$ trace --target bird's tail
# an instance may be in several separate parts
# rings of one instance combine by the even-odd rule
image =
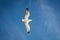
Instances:
[[[22,19],[22,22],[24,22],[24,19]]]

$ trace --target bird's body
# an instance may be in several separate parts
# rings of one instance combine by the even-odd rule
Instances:
[[[33,21],[30,19],[29,20],[30,13],[27,7],[26,10],[26,14],[24,19],[21,20],[24,22],[28,33],[30,33],[30,29],[29,22]]]

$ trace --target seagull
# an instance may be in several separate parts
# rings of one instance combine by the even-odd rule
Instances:
[[[22,22],[24,22],[26,27],[27,33],[30,33],[30,27],[29,22],[33,21],[31,20],[33,19],[29,19],[30,13],[27,7],[26,10],[26,14],[24,18],[23,20],[22,18]]]

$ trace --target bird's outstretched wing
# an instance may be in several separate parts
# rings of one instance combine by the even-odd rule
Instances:
[[[25,23],[26,28],[28,33],[30,33],[30,27],[28,23]]]
[[[29,10],[26,10],[26,13],[25,18],[29,18],[30,14]]]

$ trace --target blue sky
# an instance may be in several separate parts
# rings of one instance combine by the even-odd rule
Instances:
[[[0,40],[60,40],[60,0],[0,0]],[[26,7],[28,7],[30,11],[31,17],[30,15],[30,19],[32,19],[32,22],[30,22],[31,30],[31,34],[30,32],[29,37],[26,31],[26,28],[23,22],[22,23],[22,18],[24,18],[24,17],[26,13],[25,14],[26,10]]]

